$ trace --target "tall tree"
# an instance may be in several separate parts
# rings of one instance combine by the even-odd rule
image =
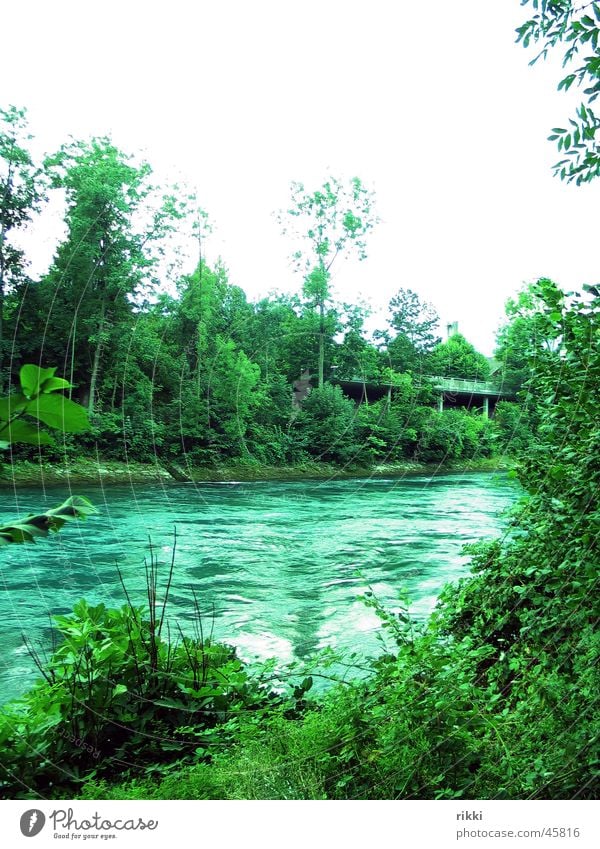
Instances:
[[[284,232],[302,240],[303,245],[292,255],[296,266],[304,275],[303,294],[309,306],[317,312],[319,320],[318,335],[318,387],[322,388],[324,380],[324,370],[326,323],[326,307],[331,298],[331,268],[337,258],[355,252],[360,260],[366,258],[366,237],[377,221],[373,211],[373,193],[366,189],[359,178],[355,177],[346,184],[331,176],[319,189],[309,192],[301,182],[293,182],[291,187],[292,205],[285,213],[280,213],[280,220],[284,225]]]
[[[396,333],[405,335],[418,350],[425,352],[429,350],[440,341],[434,332],[439,323],[439,317],[433,305],[420,299],[417,293],[410,289],[400,288],[396,294],[389,302],[389,308],[391,313],[390,324]]]
[[[532,371],[541,367],[542,363],[558,357],[556,337],[553,324],[543,308],[544,304],[541,293],[548,282],[546,278],[529,285],[519,293],[516,299],[508,299],[505,309],[508,321],[498,332],[495,356],[503,364],[503,380],[515,389],[520,389],[531,376]]]
[[[463,378],[473,380],[485,380],[489,377],[490,369],[489,363],[485,356],[480,353],[460,334],[456,333],[445,342],[438,344],[434,349],[430,357],[429,364],[432,373],[439,376]]]
[[[554,165],[555,174],[568,181],[575,181],[577,185],[590,181],[600,175],[600,145],[597,138],[600,128],[600,119],[590,107],[600,93],[600,3],[583,1],[576,3],[571,0],[521,0],[521,5],[532,3],[535,14],[517,29],[517,41],[527,47],[532,43],[543,43],[542,49],[529,64],[533,64],[541,57],[545,59],[549,51],[563,42],[566,46],[563,61],[563,67],[573,66],[574,62],[582,62],[559,81],[558,90],[568,91],[574,83],[583,88],[585,99],[576,110],[576,117],[569,119],[569,127],[554,127],[549,139],[557,142],[558,150],[566,156]],[[587,55],[579,56],[583,49]]]
[[[389,319],[390,331],[379,332],[377,336],[385,342],[391,367],[400,372],[413,372],[422,371],[424,359],[441,340],[434,332],[440,320],[435,309],[430,303],[421,301],[417,293],[410,289],[400,288],[389,302],[390,317]]]
[[[41,170],[34,164],[27,146],[32,137],[27,132],[26,110],[11,106],[5,110],[0,109],[0,389],[4,379],[4,302],[7,291],[23,280],[25,265],[24,252],[14,244],[11,237],[30,222],[33,213],[38,210],[44,196]]]
[[[364,326],[366,320],[369,315],[369,310],[363,305],[343,304],[342,324],[344,329],[344,337],[342,343],[336,347],[335,360],[336,378],[353,379],[360,378],[365,382],[369,380],[377,380],[380,376],[381,368],[385,366],[385,359],[379,350],[366,338]]]
[[[148,163],[135,164],[132,157],[119,150],[109,138],[103,137],[64,146],[55,156],[46,159],[53,187],[65,190],[67,203],[66,222],[68,233],[44,282],[54,306],[53,332],[63,350],[67,341],[69,351],[66,365],[71,378],[84,385],[79,395],[91,415],[94,410],[100,383],[103,359],[116,347],[116,340],[133,320],[133,298],[146,299],[157,282],[154,271],[158,266],[161,254],[155,247],[187,213],[186,203],[169,194],[157,200],[157,190],[150,182],[151,169]]]

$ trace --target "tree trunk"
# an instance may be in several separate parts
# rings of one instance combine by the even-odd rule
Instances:
[[[101,306],[98,333],[98,341],[95,349],[90,384],[88,404],[88,415],[91,417],[94,411],[95,397],[99,371],[103,340],[102,338],[103,334],[105,319],[105,303],[103,299]]]
[[[2,213],[2,222],[0,230],[0,392],[4,391],[4,300],[7,268],[5,251],[7,230],[10,229],[10,219],[6,217],[6,210],[4,209]],[[13,189],[13,163],[9,160],[4,200],[9,204]]]
[[[70,368],[69,383],[71,384],[69,388],[69,399],[71,399],[73,390],[74,374],[75,352],[75,347],[77,335],[77,312],[75,312],[72,335],[70,345],[71,343],[70,360]]]
[[[0,233],[0,392],[4,392],[4,324],[3,320],[4,306],[5,270],[5,227],[3,221]]]
[[[320,322],[318,364],[318,388],[322,389],[324,381],[324,304],[322,301],[319,305],[320,318]]]

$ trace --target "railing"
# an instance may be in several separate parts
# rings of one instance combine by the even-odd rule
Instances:
[[[437,376],[426,376],[426,379],[431,380],[435,387],[441,391],[468,394],[495,395],[514,395],[514,390],[510,387],[503,384],[497,384],[489,381],[469,380],[461,378]]]
[[[461,378],[426,375],[419,375],[422,379],[430,381],[437,390],[450,393],[456,393],[474,395],[501,396],[509,397],[515,395],[515,388],[507,384],[499,384],[488,381],[469,380]],[[377,381],[369,379],[364,380],[356,375],[349,379],[334,378],[336,382],[363,385],[369,388],[379,388],[383,389],[394,388],[395,384]]]

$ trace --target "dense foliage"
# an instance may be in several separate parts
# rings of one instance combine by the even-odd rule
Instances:
[[[56,368],[42,369],[35,365],[27,364],[20,369],[20,391],[0,399],[0,451],[6,452],[13,446],[20,443],[39,446],[53,444],[53,437],[47,428],[63,433],[79,433],[89,428],[88,418],[84,409],[63,395],[61,391],[72,388],[68,381],[55,376]],[[70,521],[84,518],[95,511],[90,502],[83,496],[71,496],[63,504],[36,515],[31,515],[0,525],[0,545],[35,542],[36,538],[58,530]]]
[[[472,546],[472,575],[446,588],[430,621],[418,627],[408,613],[406,598],[395,610],[384,609],[370,590],[363,601],[380,615],[385,651],[378,659],[362,659],[363,678],[342,683],[311,699],[312,673],[335,678],[334,665],[341,660],[330,652],[311,661],[310,669],[284,669],[277,674],[288,683],[272,689],[264,669],[257,677],[241,665],[230,648],[214,645],[197,630],[195,638],[166,633],[165,605],[157,604],[156,568],[148,572],[148,613],[129,605],[116,612],[80,603],[72,615],[56,620],[62,640],[47,663],[38,660],[45,680],[6,712],[0,727],[5,793],[19,796],[38,793],[69,797],[76,791],[84,798],[266,798],[270,799],[427,798],[596,798],[600,776],[600,744],[595,712],[599,682],[597,572],[600,513],[598,508],[600,428],[597,419],[600,379],[600,298],[563,294],[550,280],[541,280],[533,290],[552,345],[548,356],[537,360],[523,389],[534,400],[538,424],[521,454],[518,476],[528,495],[515,510],[506,536]],[[325,386],[330,398],[316,390],[305,413],[320,416],[333,404],[340,429],[352,414],[338,390]],[[115,765],[123,778],[115,784]]]
[[[597,572],[600,515],[597,498],[600,481],[598,416],[600,300],[566,296],[545,279],[534,289],[555,345],[553,356],[537,362],[526,387],[537,399],[537,413],[544,423],[522,457],[518,475],[528,495],[514,515],[510,532],[503,538],[473,547],[473,575],[446,589],[430,622],[421,630],[413,624],[404,606],[393,612],[384,610],[371,594],[365,601],[380,614],[388,648],[366,680],[340,686],[309,706],[300,720],[274,713],[241,730],[234,746],[216,755],[211,765],[198,764],[158,781],[138,776],[116,786],[91,780],[83,789],[84,797],[149,798],[596,798],[600,777],[600,745],[595,717],[599,679]]]
[[[130,601],[119,610],[108,609],[102,604],[90,606],[82,599],[70,615],[54,617],[59,641],[50,658],[44,661],[26,641],[43,677],[36,687],[0,715],[0,749],[2,753],[0,784],[3,796],[19,796],[37,786],[53,793],[75,788],[84,777],[109,776],[133,763],[148,765],[149,773],[167,771],[169,762],[190,758],[205,760],[216,744],[219,750],[234,737],[241,715],[294,707],[293,695],[288,700],[269,691],[259,676],[249,674],[237,658],[233,648],[215,643],[203,635],[201,617],[196,609],[194,636],[172,634],[165,615],[172,575],[172,565],[164,588],[162,606],[156,597],[159,588],[156,558],[153,553],[147,567],[148,608],[133,606]]]
[[[506,536],[471,547],[472,574],[444,590],[434,614],[422,627],[412,622],[404,597],[396,610],[385,610],[370,591],[363,601],[380,615],[385,651],[378,659],[361,659],[361,677],[312,696],[312,674],[335,679],[336,655],[317,656],[306,669],[247,669],[228,646],[213,644],[198,617],[191,636],[166,616],[173,564],[159,603],[156,560],[146,565],[148,609],[126,603],[119,611],[81,601],[70,616],[55,617],[57,642],[47,660],[33,653],[42,678],[33,690],[5,709],[0,720],[0,786],[4,795],[21,797],[362,799],[381,798],[596,798],[600,782],[600,747],[594,710],[600,685],[597,588],[600,458],[600,297],[596,288],[568,296],[544,278],[512,301],[497,346],[503,381],[517,393],[516,402],[501,401],[490,421],[475,410],[439,410],[430,375],[486,379],[490,364],[459,335],[442,342],[435,336],[436,311],[410,290],[399,290],[390,303],[390,325],[369,337],[364,331],[365,311],[336,302],[328,274],[332,260],[353,245],[364,253],[364,238],[375,222],[370,196],[356,178],[348,189],[333,177],[314,193],[295,183],[290,214],[308,241],[298,254],[304,276],[301,295],[250,303],[219,262],[212,268],[202,259],[191,274],[173,274],[167,290],[166,246],[176,227],[199,219],[193,197],[152,187],[147,163],[136,164],[106,138],[66,146],[37,169],[27,151],[25,113],[12,109],[1,113],[0,158],[6,171],[0,215],[0,369],[13,390],[2,401],[7,442],[47,443],[38,423],[69,429],[61,446],[43,446],[51,457],[91,450],[109,456],[204,466],[233,459],[255,464],[296,464],[311,459],[350,467],[406,459],[437,462],[505,451],[519,456],[518,477],[527,495],[514,512]],[[28,279],[24,254],[11,247],[10,230],[24,225],[43,201],[43,184],[66,192],[66,237],[42,280]],[[588,4],[596,19],[567,2],[532,0],[538,14],[519,31],[522,40],[570,41],[568,60],[587,42],[597,54],[598,4]],[[561,176],[581,182],[597,175],[596,118],[587,104],[581,107],[572,133],[556,129],[560,146],[572,159],[557,166]],[[597,95],[597,58],[594,54],[562,87],[587,79],[589,102]],[[79,401],[90,413],[91,429],[63,427]],[[58,362],[69,383],[29,363]],[[361,388],[359,405],[343,392],[344,381]],[[292,403],[293,384],[304,386],[304,397]],[[3,342],[13,340],[8,362]]]

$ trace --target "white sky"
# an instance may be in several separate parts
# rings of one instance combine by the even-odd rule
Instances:
[[[292,179],[317,189],[328,172],[344,177],[356,175],[376,191],[380,223],[369,239],[367,260],[338,266],[334,282],[345,301],[368,297],[375,306],[384,306],[399,287],[412,288],[437,307],[443,323],[458,319],[460,329],[482,352],[490,354],[505,300],[527,282],[545,274],[569,289],[600,280],[597,261],[597,208],[600,183],[578,188],[559,183],[550,170],[558,154],[545,137],[570,114],[569,99],[555,91],[561,70],[556,64],[527,67],[531,54],[514,44],[514,28],[528,16],[516,0],[400,2],[221,0],[185,2],[35,2],[21,1],[3,6],[0,103],[27,107],[32,130],[45,150],[54,150],[68,137],[112,133],[114,141],[127,152],[141,149],[159,174],[180,174],[197,187],[200,201],[216,228],[208,246],[209,257],[223,256],[232,280],[254,298],[272,289],[299,290],[302,282],[289,265],[290,248],[271,213],[287,204]],[[54,231],[47,222],[39,231],[34,269],[40,270],[52,255]]]

